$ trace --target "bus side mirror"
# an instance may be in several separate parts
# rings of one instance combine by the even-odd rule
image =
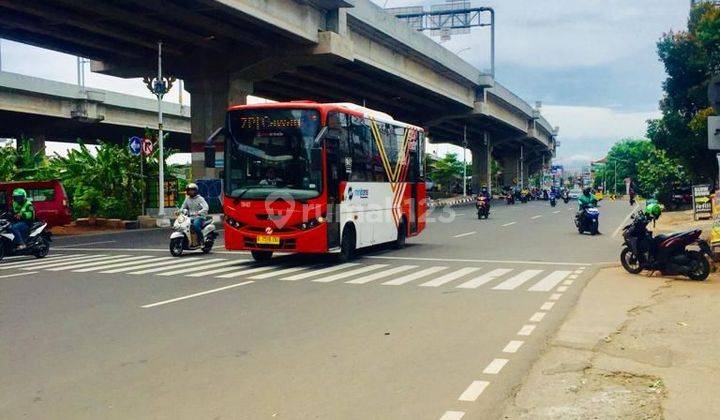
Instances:
[[[314,171],[318,171],[322,170],[322,149],[320,148],[312,148],[311,151],[310,155],[311,161],[311,169]]]
[[[215,146],[213,145],[205,145],[204,150],[205,167],[208,168],[215,168],[216,166],[215,155]]]

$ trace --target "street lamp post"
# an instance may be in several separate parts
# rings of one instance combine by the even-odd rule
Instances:
[[[466,162],[466,158],[467,136],[467,132],[466,125],[464,126],[463,139],[463,197],[467,196],[466,181],[467,178],[466,173],[467,167]]]
[[[162,70],[162,42],[158,41],[158,72],[156,78],[145,77],[144,82],[148,88],[158,99],[158,153],[158,160],[159,170],[158,179],[159,183],[158,188],[158,219],[164,219],[165,215],[164,202],[164,157],[163,120],[162,99],[165,94],[169,92],[176,79],[173,77],[163,77]]]

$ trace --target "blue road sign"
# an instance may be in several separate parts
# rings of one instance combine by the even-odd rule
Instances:
[[[142,147],[142,140],[140,137],[134,136],[129,139],[129,143],[128,146],[130,151],[133,155],[137,156],[141,153]]]

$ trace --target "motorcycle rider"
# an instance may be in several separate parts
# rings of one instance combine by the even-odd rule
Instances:
[[[205,199],[198,194],[198,186],[194,183],[189,183],[186,187],[186,194],[187,196],[181,207],[181,210],[187,210],[189,217],[191,217],[192,225],[192,230],[195,232],[198,242],[201,243],[203,239],[202,234],[203,221],[209,210],[209,206]]]
[[[27,197],[27,192],[21,188],[16,188],[13,192],[12,212],[13,222],[10,227],[10,229],[14,236],[14,242],[16,249],[21,250],[26,248],[25,240],[29,233],[35,218],[35,213],[34,208],[31,202]]]
[[[597,201],[596,197],[592,193],[592,189],[589,187],[584,187],[582,195],[578,199],[578,211],[576,217],[579,221],[583,214],[584,207],[594,207],[597,205]]]

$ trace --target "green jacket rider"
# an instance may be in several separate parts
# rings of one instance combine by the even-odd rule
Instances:
[[[14,220],[10,228],[14,236],[14,243],[18,249],[25,249],[25,240],[34,221],[35,217],[35,213],[33,205],[27,196],[27,192],[21,188],[16,188],[13,192],[12,212]]]
[[[595,206],[597,205],[597,201],[596,197],[592,194],[591,188],[587,187],[583,190],[583,193],[578,199],[579,210],[581,210],[584,204],[585,205]]]

